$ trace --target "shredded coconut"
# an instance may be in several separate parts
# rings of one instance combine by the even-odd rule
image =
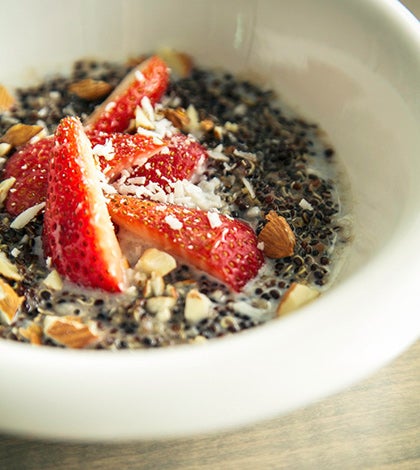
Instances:
[[[213,211],[209,211],[207,214],[207,215],[211,228],[216,228],[222,225],[222,222],[218,213]]]
[[[167,215],[164,220],[168,224],[171,229],[176,230],[180,230],[183,226],[182,222],[174,216],[172,215]]]
[[[254,189],[252,185],[247,178],[243,177],[242,180],[243,183],[249,194],[251,198],[251,199],[255,199],[256,196],[255,193]]]
[[[229,157],[227,156],[222,152],[223,148],[222,144],[219,144],[218,146],[213,149],[209,149],[207,152],[209,156],[215,160],[223,161],[227,162],[229,161]]]
[[[136,70],[135,73],[135,77],[139,82],[143,82],[145,80],[145,76],[143,74],[140,70]]]
[[[99,157],[101,156],[105,158],[105,160],[109,161],[113,159],[115,156],[115,152],[111,139],[106,139],[105,143],[103,144],[96,144],[93,148],[92,150],[94,155]]]

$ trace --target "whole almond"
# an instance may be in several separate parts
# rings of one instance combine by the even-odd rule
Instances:
[[[281,258],[291,256],[294,252],[295,242],[296,244],[295,235],[284,217],[280,216],[274,211],[270,211],[266,217],[268,221],[258,236],[258,242],[263,243],[264,247],[263,250],[265,255],[270,258]]]
[[[95,80],[88,78],[73,83],[69,85],[68,89],[70,93],[74,93],[79,97],[87,101],[94,101],[103,97],[109,94],[112,90],[112,86],[106,82],[101,80]]]
[[[15,101],[14,97],[10,94],[6,87],[0,84],[0,111],[6,111],[10,110],[13,106],[15,102]]]
[[[6,132],[0,139],[0,142],[4,142],[7,143],[13,147],[18,147],[23,145],[29,142],[29,141],[43,130],[43,126],[33,125],[28,125],[19,123],[10,127]]]

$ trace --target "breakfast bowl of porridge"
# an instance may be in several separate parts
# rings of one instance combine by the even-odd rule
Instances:
[[[290,5],[285,2],[76,2],[48,2],[48,15],[27,1],[10,7],[0,20],[2,40],[0,86],[0,373],[1,380],[0,429],[7,432],[63,439],[121,439],[171,437],[228,429],[284,413],[335,392],[368,375],[407,348],[420,335],[419,300],[414,294],[420,259],[415,246],[420,234],[419,204],[417,190],[420,114],[418,96],[420,34],[417,21],[398,2],[312,2],[301,0]]]

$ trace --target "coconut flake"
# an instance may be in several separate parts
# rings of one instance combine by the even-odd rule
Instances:
[[[135,73],[135,77],[137,81],[141,82],[145,81],[145,77],[143,73],[139,70],[136,70]]]
[[[207,214],[207,217],[209,221],[211,228],[216,228],[222,225],[222,222],[218,213],[213,211],[209,211]]]
[[[103,144],[97,144],[93,147],[92,151],[94,155],[99,157],[101,156],[105,158],[105,160],[109,161],[113,159],[115,156],[115,150],[112,143],[111,139],[106,139],[105,143]]]
[[[176,230],[180,230],[183,226],[182,222],[174,216],[170,214],[165,217],[164,221],[168,224],[171,229]]]
[[[252,185],[247,178],[243,177],[241,179],[251,198],[251,199],[255,199],[256,196],[255,193],[254,189]]]

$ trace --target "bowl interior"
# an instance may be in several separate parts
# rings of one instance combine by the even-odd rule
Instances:
[[[420,327],[416,312],[420,302],[409,293],[420,265],[419,255],[413,250],[420,234],[419,199],[417,179],[420,174],[420,155],[418,83],[420,75],[420,34],[415,21],[397,2],[312,0],[284,1],[136,1],[79,0],[74,2],[44,1],[48,14],[30,1],[12,2],[0,19],[1,63],[0,82],[11,87],[39,80],[47,73],[65,71],[76,58],[91,57],[120,60],[167,45],[189,53],[202,65],[220,66],[241,74],[247,74],[276,89],[283,99],[306,118],[319,123],[336,149],[350,188],[345,199],[354,220],[354,238],[339,280],[321,300],[282,322],[274,322],[255,331],[193,350],[189,347],[136,355],[101,355],[55,351],[34,351],[22,345],[0,344],[0,350],[12,351],[10,363],[0,363],[0,372],[11,379],[5,391],[25,408],[25,395],[12,390],[36,371],[46,380],[57,373],[64,381],[49,386],[59,394],[80,393],[72,381],[82,377],[88,390],[84,392],[95,402],[96,391],[107,387],[108,398],[118,400],[114,428],[109,431],[99,413],[103,403],[90,404],[89,423],[66,410],[67,427],[53,420],[42,420],[35,412],[17,418],[4,406],[6,399],[0,405],[0,426],[8,430],[35,432],[40,425],[44,434],[68,437],[151,437],[215,429],[286,411],[339,388],[361,377],[396,354],[418,336]],[[167,386],[169,380],[184,413],[162,404],[164,394],[155,391]],[[123,393],[106,378],[105,369],[133,388]],[[138,395],[162,406],[155,413],[138,403]],[[201,406],[199,395],[210,410],[198,424],[194,418]],[[134,423],[129,408],[134,401],[142,420]],[[193,387],[185,387],[192,370],[197,375]],[[34,383],[34,394],[41,396],[44,388]],[[51,416],[61,407],[53,399]],[[226,370],[226,358],[235,371]],[[266,398],[255,403],[255,394]],[[249,384],[250,373],[256,380]],[[120,403],[123,395],[128,404]],[[132,371],[140,375],[134,380]]]

